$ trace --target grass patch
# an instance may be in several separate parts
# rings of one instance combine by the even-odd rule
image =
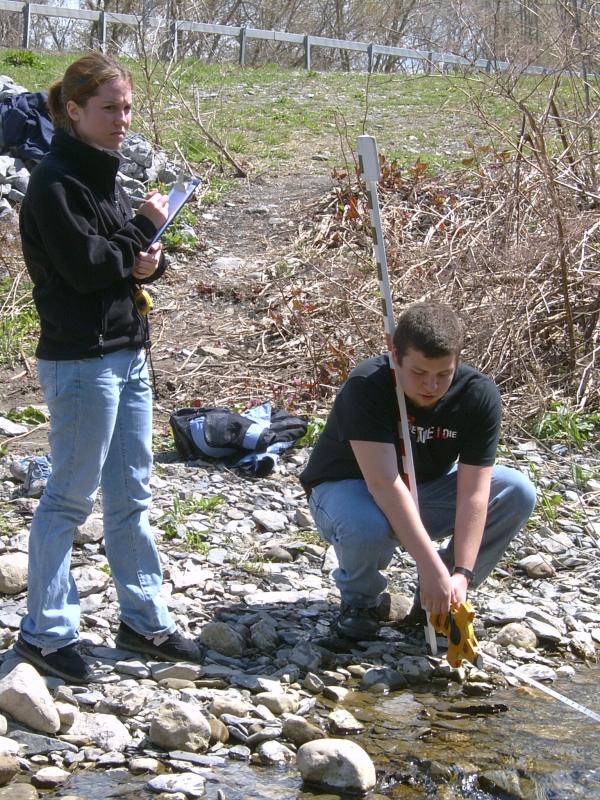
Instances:
[[[325,418],[318,417],[314,417],[308,420],[307,431],[296,443],[296,447],[304,447],[313,446],[316,442],[324,428],[326,422]]]
[[[592,439],[597,441],[600,435],[600,411],[586,413],[571,408],[563,403],[553,402],[548,410],[536,422],[532,430],[533,435],[544,441],[565,443],[578,449]]]
[[[212,497],[188,500],[184,500],[175,494],[173,498],[172,509],[157,523],[163,532],[164,538],[168,540],[181,539],[193,549],[197,549],[200,545],[208,531],[196,532],[184,530],[187,521],[190,516],[201,513],[210,515],[221,505],[226,501],[219,495]]]
[[[231,64],[204,64],[195,59],[184,59],[172,67],[154,63],[150,81],[142,74],[141,61],[123,59],[135,78],[133,127],[148,136],[151,132],[149,109],[155,108],[162,144],[171,153],[176,141],[191,162],[221,164],[223,159],[212,144],[205,139],[179,101],[179,95],[196,108],[205,127],[235,155],[244,157],[259,170],[280,166],[281,162],[306,162],[315,151],[331,153],[333,163],[344,163],[349,145],[354,149],[357,136],[366,131],[377,136],[380,150],[407,166],[419,155],[433,167],[458,167],[469,150],[468,140],[477,146],[492,144],[501,148],[503,135],[514,137],[521,115],[515,103],[502,95],[507,90],[498,77],[477,74],[442,76],[375,75],[335,72],[308,72],[271,65],[244,68]],[[22,64],[17,53],[10,52],[4,56],[7,70],[13,79],[33,91],[47,88],[77,56],[73,55],[28,52]],[[512,90],[517,100],[525,99],[534,110],[541,109],[547,97],[550,78],[524,77],[516,81]],[[483,114],[493,119],[497,132],[492,135],[481,119]],[[146,85],[154,95],[149,100]],[[564,94],[570,90],[565,82]]]
[[[32,406],[27,406],[27,407],[18,411],[14,410],[10,411],[6,414],[7,418],[14,422],[27,424],[30,425],[38,425],[49,421],[49,419],[45,413],[40,409]]]
[[[14,366],[22,356],[29,356],[33,355],[39,331],[39,320],[33,304],[31,295],[32,285],[29,280],[21,280],[8,277],[0,280],[0,364],[10,367]]]

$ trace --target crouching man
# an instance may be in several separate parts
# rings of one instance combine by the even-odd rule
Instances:
[[[490,379],[459,360],[463,339],[462,324],[449,306],[433,303],[419,303],[408,308],[400,317],[393,339],[397,373],[405,394],[420,507],[418,511],[403,480],[398,427],[399,413],[393,378],[386,355],[365,360],[354,369],[338,393],[331,412],[300,479],[309,496],[309,506],[320,535],[333,546],[340,564],[333,574],[341,596],[341,611],[336,625],[340,635],[363,640],[377,635],[381,614],[377,606],[388,583],[382,572],[390,563],[396,548],[400,545],[414,557],[418,568],[419,590],[411,616],[414,620],[421,607],[438,614],[465,600],[469,586],[476,587],[490,574],[509,544],[529,518],[535,503],[535,490],[527,477],[514,469],[494,464],[500,429],[501,405],[498,389]],[[448,547],[440,553],[432,542],[451,536]]]

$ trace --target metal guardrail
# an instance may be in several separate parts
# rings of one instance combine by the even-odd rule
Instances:
[[[246,43],[251,39],[288,43],[302,46],[304,53],[304,65],[307,70],[311,69],[312,48],[319,47],[364,53],[367,57],[368,73],[373,71],[376,55],[382,55],[422,62],[438,67],[447,65],[479,69],[489,72],[503,72],[515,67],[525,74],[549,74],[552,70],[539,66],[519,67],[511,62],[492,59],[470,59],[452,54],[338,39],[237,26],[222,25],[179,20],[168,20],[156,17],[146,17],[110,12],[58,7],[14,0],[0,0],[0,11],[18,13],[22,16],[23,31],[22,48],[29,49],[33,18],[39,16],[98,22],[99,48],[104,52],[107,48],[109,23],[138,28],[152,27],[169,29],[172,37],[172,53],[176,58],[179,32],[196,32],[211,35],[228,36],[237,39],[239,44],[239,64],[244,66],[246,58]]]

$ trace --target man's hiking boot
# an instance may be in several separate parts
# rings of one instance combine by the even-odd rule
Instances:
[[[336,622],[336,627],[339,634],[349,639],[358,640],[365,640],[377,638],[380,625],[376,607],[362,608],[358,608],[342,602],[339,616]]]
[[[79,653],[77,643],[54,650],[39,648],[26,642],[20,634],[14,646],[14,650],[17,654],[40,670],[43,674],[55,676],[64,679],[67,683],[80,684],[86,684],[92,679],[92,672]]]
[[[164,660],[174,662],[184,661],[201,664],[204,660],[204,649],[191,639],[185,637],[180,633],[176,631],[171,634],[162,634],[151,637],[146,637],[136,632],[123,622],[121,621],[115,640],[117,647],[128,650],[153,656],[158,660]]]
[[[414,598],[412,607],[401,623],[402,626],[411,627],[424,627],[427,623],[426,611],[421,606],[419,589],[417,589]]]

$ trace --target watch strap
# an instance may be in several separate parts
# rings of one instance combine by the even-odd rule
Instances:
[[[473,581],[474,575],[473,571],[465,567],[458,566],[454,566],[452,574],[460,574],[465,576],[468,580],[469,585]]]

